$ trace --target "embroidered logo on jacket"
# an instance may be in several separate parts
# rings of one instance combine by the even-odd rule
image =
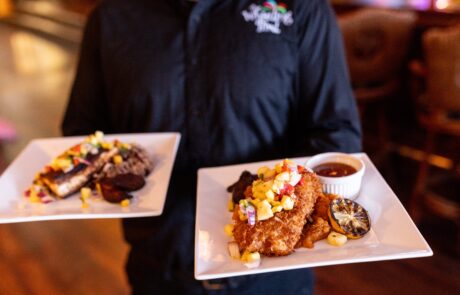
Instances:
[[[246,22],[254,22],[256,28],[256,32],[259,33],[268,32],[276,34],[280,34],[281,30],[280,25],[289,26],[293,24],[292,11],[287,11],[287,5],[281,2],[277,2],[273,0],[267,0],[261,5],[251,4],[247,10],[242,11],[242,14]]]

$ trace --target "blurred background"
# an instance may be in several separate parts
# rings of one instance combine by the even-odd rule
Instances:
[[[314,268],[317,275],[316,294],[457,294],[460,289],[460,212],[459,205],[460,183],[459,178],[460,140],[460,0],[332,0],[332,4],[342,31],[352,85],[359,105],[364,134],[364,150],[371,158],[410,214],[434,251],[434,257]],[[94,0],[0,0],[0,174],[31,139],[60,136],[59,128],[75,71],[82,31],[88,14],[98,1]],[[130,294],[123,268],[128,249],[122,238],[119,219],[103,220],[82,220],[0,224],[0,294]]]

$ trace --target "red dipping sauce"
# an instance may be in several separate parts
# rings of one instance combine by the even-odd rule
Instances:
[[[357,171],[355,168],[347,164],[335,162],[327,162],[329,163],[324,163],[317,166],[313,168],[313,171],[317,174],[321,176],[330,177],[341,177],[350,175],[356,173]]]

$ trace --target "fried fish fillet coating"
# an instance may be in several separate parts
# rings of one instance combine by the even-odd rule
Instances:
[[[309,222],[306,223],[302,233],[302,236],[298,243],[297,247],[313,248],[315,242],[326,238],[331,231],[331,227],[328,221],[328,213],[330,202],[338,196],[330,194],[322,194],[318,196],[314,209],[314,210]]]
[[[327,220],[320,217],[314,217],[312,223],[307,223],[304,228],[303,233],[298,246],[309,248],[313,248],[316,241],[324,239],[327,237],[331,230],[331,226]]]
[[[321,184],[315,174],[308,172],[303,172],[301,181],[295,187],[295,194],[297,197],[293,210],[284,210],[274,214],[274,216],[266,220],[258,221],[252,226],[245,221],[240,220],[238,214],[238,205],[236,208],[233,216],[235,223],[233,233],[235,241],[238,243],[240,249],[252,252],[257,252],[269,256],[282,256],[287,255],[293,252],[296,245],[300,238],[307,218],[313,211],[317,197],[322,194]]]

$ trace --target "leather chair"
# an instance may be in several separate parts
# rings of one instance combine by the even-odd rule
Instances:
[[[360,112],[364,127],[370,124],[377,125],[377,139],[368,137],[372,134],[364,132],[364,146],[375,144],[378,150],[385,150],[389,142],[389,132],[385,109],[391,99],[396,97],[404,85],[404,76],[407,69],[408,54],[411,47],[411,41],[416,20],[415,13],[408,11],[400,11],[375,8],[362,8],[347,14],[339,16],[338,21],[343,37],[350,78]],[[367,116],[367,110],[375,109],[375,116],[372,112]]]
[[[409,203],[409,212],[416,221],[420,220],[423,216],[422,212],[430,212],[454,222],[460,231],[460,176],[458,164],[460,157],[460,150],[455,150],[450,153],[450,171],[439,173],[430,168],[430,161],[440,136],[451,138],[458,143],[460,139],[460,26],[440,29],[430,29],[423,34],[423,45],[424,63],[412,64],[412,71],[416,78],[424,78],[425,90],[415,98],[419,122],[426,130],[424,157],[421,162],[413,193]],[[460,233],[458,233],[458,245],[460,251]]]

